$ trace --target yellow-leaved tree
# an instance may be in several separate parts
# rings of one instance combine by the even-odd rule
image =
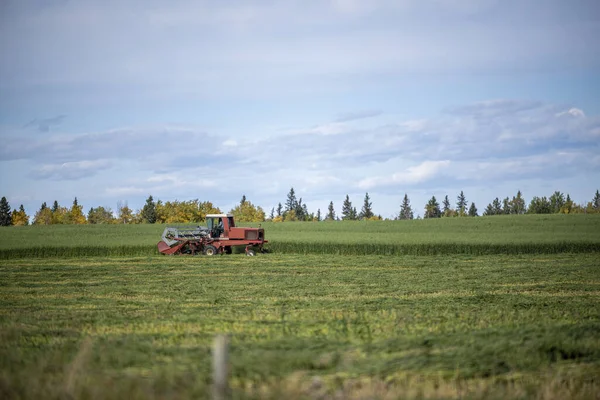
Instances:
[[[57,201],[55,200],[52,207],[51,212],[52,213],[51,224],[65,224],[69,223],[67,220],[68,209],[59,205]]]
[[[21,203],[19,210],[14,209],[11,216],[12,220],[12,225],[15,226],[22,226],[29,225],[29,217],[26,213],[24,209],[24,207]]]
[[[45,202],[44,202],[41,207],[36,213],[34,217],[33,224],[36,225],[48,225],[52,224],[52,212],[47,206]]]
[[[168,201],[164,203],[160,200],[156,202],[157,223],[197,223],[204,222],[207,214],[220,214],[221,210],[213,205],[211,202],[202,202],[197,199],[186,201]]]
[[[259,206],[255,206],[243,196],[242,200],[241,200],[239,205],[234,208],[230,211],[230,214],[233,214],[236,220],[242,222],[263,222],[265,219],[265,213],[263,209]]]
[[[86,224],[87,222],[86,218],[82,210],[82,206],[78,204],[77,198],[75,197],[73,204],[71,208],[68,212],[65,219],[69,224]]]
[[[131,208],[129,208],[127,202],[118,201],[117,206],[117,223],[122,224],[131,224],[133,221],[133,212]]]

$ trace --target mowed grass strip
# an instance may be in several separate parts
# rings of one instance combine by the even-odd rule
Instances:
[[[210,345],[215,333],[231,333],[231,383],[238,398],[297,398],[345,393],[345,399],[369,389],[381,397],[419,398],[419,393],[435,398],[531,397],[548,398],[544,393],[561,393],[562,398],[585,398],[597,391],[600,372],[600,310],[598,258],[596,254],[557,255],[543,258],[535,256],[482,256],[420,257],[344,256],[333,257],[272,254],[250,258],[235,254],[228,257],[152,257],[22,260],[3,261],[0,270],[0,390],[9,398],[62,398],[66,396],[96,398],[135,397],[206,398],[210,392]],[[422,392],[412,390],[417,382]]]
[[[505,254],[543,254],[600,252],[600,215],[508,215],[502,216],[471,218],[447,218],[428,220],[396,221],[354,221],[263,223],[269,243],[267,247],[274,252],[282,254],[378,255],[444,255],[461,254],[482,255]],[[150,256],[159,254],[156,247],[165,225],[128,225],[40,226],[0,228],[0,259],[39,257],[69,257]],[[239,223],[241,225],[259,225]]]

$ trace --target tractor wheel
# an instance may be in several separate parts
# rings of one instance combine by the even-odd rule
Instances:
[[[217,254],[217,250],[215,246],[210,245],[206,245],[204,248],[204,255],[211,256]]]
[[[249,256],[255,256],[256,253],[255,252],[253,249],[249,249],[246,251],[246,255]]]

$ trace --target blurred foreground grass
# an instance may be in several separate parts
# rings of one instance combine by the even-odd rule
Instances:
[[[234,398],[592,398],[599,392],[600,360],[600,273],[597,253],[552,255],[415,257],[262,255],[252,258],[236,255],[220,257],[150,257],[66,259],[18,259],[2,261],[0,269],[0,398],[206,398],[210,392],[210,344],[215,333],[231,333],[231,380]]]

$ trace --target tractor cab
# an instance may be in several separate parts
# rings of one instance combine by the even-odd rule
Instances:
[[[206,217],[206,223],[209,231],[212,238],[228,238],[229,234],[230,228],[235,227],[234,217],[230,214],[207,214]]]

